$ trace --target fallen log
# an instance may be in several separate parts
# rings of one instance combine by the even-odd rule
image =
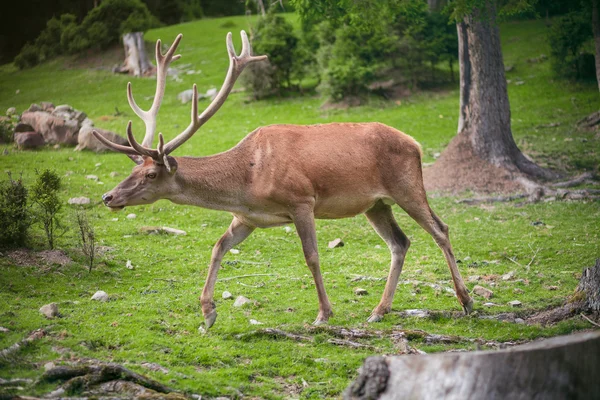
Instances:
[[[389,357],[371,357],[366,360],[357,379],[344,391],[344,399],[505,399],[585,399],[600,398],[600,385],[596,372],[600,370],[600,330],[558,337],[514,347],[506,350]]]

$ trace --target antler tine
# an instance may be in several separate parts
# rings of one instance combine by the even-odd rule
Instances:
[[[130,120],[127,126],[127,137],[129,142],[131,146],[139,155],[143,155],[151,157],[154,159],[158,159],[158,151],[145,147],[137,142],[132,132],[132,121]]]
[[[137,151],[131,147],[120,145],[113,142],[109,140],[103,136],[95,130],[93,130],[92,133],[96,139],[109,148],[115,151],[123,153],[130,155],[140,155]]]
[[[127,96],[130,106],[138,117],[143,120],[146,127],[146,132],[141,145],[149,149],[152,145],[156,126],[156,120],[164,95],[168,70],[170,63],[180,58],[180,55],[173,56],[182,38],[182,34],[179,34],[169,48],[167,52],[163,55],[161,51],[161,41],[159,38],[156,43],[156,70],[157,82],[155,96],[151,107],[146,111],[141,109],[134,100],[132,92],[131,83],[129,82],[127,88]]]
[[[192,120],[189,126],[181,133],[164,146],[165,155],[169,154],[185,142],[206,122],[218,111],[225,101],[232,89],[237,79],[247,65],[253,62],[257,62],[267,59],[267,55],[257,56],[251,56],[251,47],[246,32],[241,30],[242,46],[242,50],[239,57],[236,53],[233,44],[231,31],[226,35],[226,45],[230,60],[229,68],[225,79],[217,95],[206,109],[198,117],[197,110],[197,92],[196,85],[194,85],[194,94],[192,104]]]

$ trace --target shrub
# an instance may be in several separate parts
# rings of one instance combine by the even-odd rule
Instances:
[[[14,60],[14,64],[20,69],[30,68],[38,64],[40,60],[39,59],[38,50],[35,46],[30,43],[26,43]]]
[[[56,172],[47,169],[39,174],[37,180],[33,186],[31,194],[32,203],[35,205],[34,210],[34,217],[35,221],[42,224],[44,228],[50,249],[54,248],[55,231],[59,226],[58,214],[62,206],[58,196],[58,193],[61,187],[61,182],[60,178]]]
[[[4,248],[23,245],[27,242],[29,228],[31,219],[27,205],[28,192],[20,179],[14,180],[9,176],[9,180],[0,183],[0,225],[3,227],[0,230],[0,247]]]
[[[580,78],[584,77],[584,72],[592,69],[586,64],[586,60],[590,60],[590,57],[586,57],[585,44],[592,40],[591,17],[584,11],[571,12],[555,20],[549,32],[548,38],[551,49],[550,53],[551,57],[552,67],[557,74],[562,76]]]
[[[89,270],[90,273],[93,267],[96,254],[96,246],[95,233],[93,227],[89,222],[89,220],[85,210],[78,210],[76,216],[77,225],[79,236],[80,242],[82,247],[82,251],[85,255]]]
[[[8,121],[3,119],[1,120],[0,121],[0,143],[10,143],[13,141],[14,133],[14,127],[11,121]]]
[[[246,84],[253,92],[255,97],[259,98],[271,93],[280,93],[285,89],[289,89],[294,72],[298,71],[302,68],[296,61],[298,38],[294,33],[293,26],[284,18],[273,11],[276,7],[272,7],[265,17],[259,19],[258,23],[252,30],[252,38],[253,50],[255,54],[268,54],[270,66],[256,66],[248,70],[244,79]]]

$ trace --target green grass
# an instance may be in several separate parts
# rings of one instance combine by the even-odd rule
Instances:
[[[356,370],[373,351],[340,347],[327,343],[330,334],[320,332],[312,344],[259,336],[240,340],[235,336],[270,326],[304,334],[317,313],[317,296],[296,235],[281,228],[258,230],[238,247],[239,255],[228,254],[219,278],[251,274],[274,274],[216,283],[217,322],[206,336],[196,332],[202,321],[199,300],[212,248],[232,218],[226,213],[176,205],[163,201],[113,214],[100,204],[100,196],[128,174],[133,165],[124,155],[80,153],[65,148],[23,153],[6,146],[8,154],[0,156],[1,171],[22,172],[25,182],[32,183],[37,168],[52,167],[64,176],[63,199],[86,195],[95,202],[88,209],[101,245],[113,247],[90,274],[84,266],[73,228],[58,239],[58,244],[78,262],[66,267],[15,266],[8,258],[0,258],[0,325],[11,330],[0,334],[0,348],[8,347],[35,329],[46,326],[51,334],[22,351],[16,363],[0,366],[1,377],[39,377],[42,364],[61,357],[55,350],[68,349],[63,359],[86,357],[118,362],[179,389],[208,396],[248,396],[252,398],[337,397],[356,375]],[[574,290],[583,267],[592,265],[599,252],[600,203],[596,202],[554,202],[516,207],[513,203],[475,208],[455,203],[453,198],[433,197],[430,204],[451,228],[451,236],[462,275],[499,275],[515,270],[515,281],[497,280],[492,301],[500,306],[485,310],[479,297],[475,307],[480,314],[513,311],[505,303],[516,298],[523,302],[522,314],[561,303]],[[402,318],[398,311],[417,308],[445,311],[460,310],[454,295],[425,286],[400,285],[394,301],[394,310],[383,322],[370,327],[364,322],[383,291],[384,281],[350,281],[356,275],[385,277],[390,254],[363,217],[334,221],[317,221],[323,276],[335,313],[331,325],[382,330],[401,328],[501,341],[530,339],[561,334],[590,327],[585,321],[572,320],[547,328],[466,317]],[[505,64],[516,66],[508,75],[514,135],[519,145],[541,163],[573,172],[598,167],[600,143],[593,133],[575,131],[574,122],[598,108],[597,86],[554,79],[548,63],[530,63],[525,60],[548,52],[541,20],[502,25]],[[413,135],[423,145],[426,163],[450,141],[457,128],[458,92],[456,88],[443,92],[417,94],[398,105],[375,100],[368,105],[347,110],[322,110],[319,97],[298,97],[247,103],[245,93],[232,94],[218,114],[178,151],[178,155],[205,155],[227,150],[257,126],[276,123],[308,124],[335,121],[381,121]],[[26,71],[16,71],[10,66],[0,67],[0,110],[14,105],[21,112],[33,102],[67,103],[85,112],[101,127],[123,133],[127,120],[132,119],[139,136],[143,127],[126,103],[125,88],[128,77],[112,75],[109,71],[67,67],[64,58]],[[227,63],[224,39],[227,30],[247,29],[251,21],[243,16],[194,22],[150,31],[146,39],[168,41],[182,31],[181,61],[203,71],[198,75],[184,75],[181,83],[169,81],[159,120],[159,129],[171,138],[188,124],[189,105],[180,105],[175,95],[197,82],[201,92],[222,82]],[[412,242],[401,279],[452,286],[442,254],[428,235],[398,208],[394,214]],[[139,103],[146,107],[155,88],[153,79],[135,79],[132,86]],[[148,235],[137,233],[140,227],[149,225],[168,226],[186,230],[187,236]],[[245,310],[236,308],[219,296],[224,289],[258,302]],[[57,301],[62,317],[48,322],[38,312],[39,306]],[[393,343],[385,336],[364,342],[376,346],[378,354],[395,354]],[[139,365],[143,362],[156,362],[169,370],[168,374],[148,371]],[[96,290],[105,290],[112,301],[100,304],[89,299]],[[417,341],[410,344],[429,352],[446,350],[455,346],[427,346]],[[343,248],[327,249],[327,242],[339,236],[345,241]],[[359,285],[369,291],[367,296],[356,297],[352,290]],[[42,247],[41,229],[34,229],[36,247]],[[103,185],[84,179],[87,174],[99,175]],[[234,21],[235,28],[222,28],[224,21]],[[71,216],[75,209],[65,205],[65,217]],[[554,121],[561,124],[554,128],[539,128]],[[256,319],[265,325],[249,325],[249,319]],[[138,214],[135,220],[125,218],[130,211]],[[115,106],[126,115],[113,116]],[[136,269],[125,268],[128,259]]]

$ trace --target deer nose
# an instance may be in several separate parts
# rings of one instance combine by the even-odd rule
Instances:
[[[102,199],[105,205],[109,205],[108,204],[113,198],[113,196],[107,193],[102,196]]]

